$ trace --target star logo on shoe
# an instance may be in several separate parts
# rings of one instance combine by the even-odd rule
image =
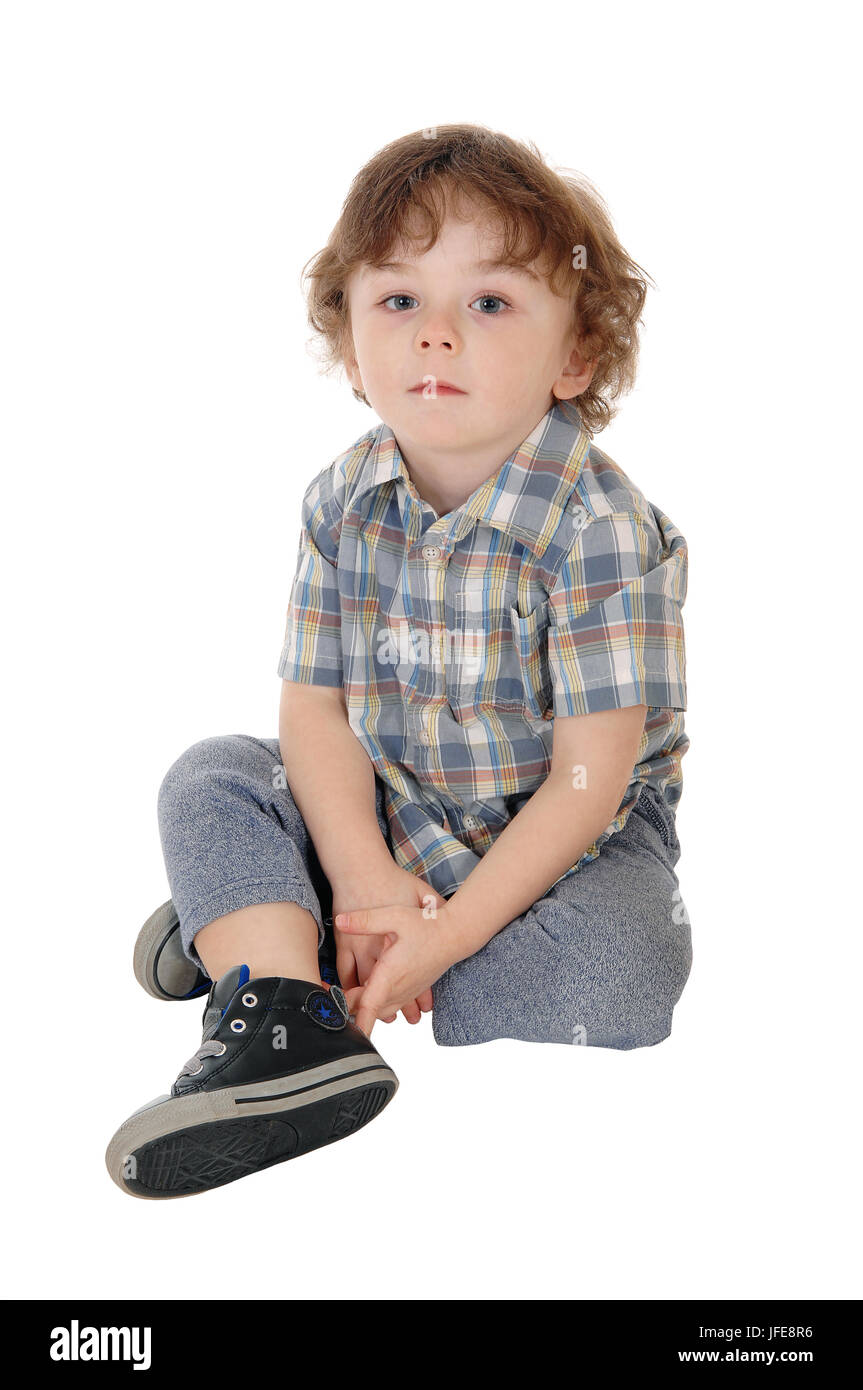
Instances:
[[[313,990],[306,998],[303,1010],[321,1026],[327,1029],[336,1030],[344,1028],[347,1020],[327,991],[323,990]]]

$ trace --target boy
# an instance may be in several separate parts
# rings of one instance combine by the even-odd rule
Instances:
[[[634,381],[638,321],[647,288],[591,186],[548,169],[536,151],[478,126],[448,125],[409,135],[378,152],[355,179],[329,244],[312,263],[309,318],[355,391],[382,420],[315,477],[305,492],[298,558],[278,672],[283,679],[278,741],[239,736],[202,740],[171,766],[159,791],[160,828],[172,898],[145,925],[136,948],[136,976],[156,998],[196,997],[209,988],[203,1041],[167,1095],[131,1115],[108,1146],[108,1170],[124,1190],[143,1197],[174,1197],[219,1185],[350,1134],[383,1110],[399,1083],[370,1040],[375,1022],[431,1011],[435,1042],[455,1046],[505,1038],[629,1049],[663,1041],[691,967],[691,934],[674,867],[681,853],[674,822],[684,756],[686,540],[589,436],[611,418],[610,402]]]

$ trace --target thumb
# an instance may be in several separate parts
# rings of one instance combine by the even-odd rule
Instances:
[[[375,963],[358,1000],[356,1024],[369,1036],[371,1026],[379,1019],[385,1018],[390,1021],[387,1016],[391,1011],[389,1006],[392,984],[385,963],[386,957],[382,956]]]
[[[378,1017],[373,1008],[369,1008],[364,1002],[365,987],[361,986],[345,990],[345,998],[352,1018],[357,1027],[370,1038],[374,1024],[378,1021]]]
[[[357,1012],[356,1017],[356,1026],[370,1039],[374,1026],[377,1021],[377,1018],[373,1010],[361,1006]]]

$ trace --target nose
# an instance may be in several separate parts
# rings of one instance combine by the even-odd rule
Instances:
[[[452,324],[443,322],[443,316],[436,314],[434,319],[440,319],[440,322],[426,323],[418,327],[416,339],[416,345],[424,352],[435,347],[444,348],[451,352],[456,350],[458,339]]]
[[[430,348],[435,345],[453,350],[453,345],[452,336],[448,337],[441,334],[430,333],[426,331],[418,336],[418,342],[420,347],[425,350]]]

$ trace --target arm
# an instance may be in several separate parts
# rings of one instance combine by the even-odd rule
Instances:
[[[283,647],[277,669],[282,681],[278,739],[286,777],[332,891],[333,913],[358,906],[400,903],[418,904],[433,889],[395,863],[377,821],[375,777],[372,762],[350,726],[343,687],[341,600],[338,579],[339,497],[333,470],[324,470],[305,491],[296,569],[287,610]],[[384,939],[349,943],[335,929],[336,967],[343,989],[363,986],[382,948]],[[418,1021],[421,1011],[431,1007],[430,991],[407,1004],[404,1011],[410,1022]]]
[[[553,883],[578,860],[616,814],[637,762],[647,705],[639,705],[581,716],[559,717],[554,720],[552,767],[545,782],[517,814],[437,916],[448,940],[452,964],[475,953],[496,933],[544,896]]]
[[[350,726],[343,686],[341,616],[341,599],[338,580],[338,548],[341,519],[341,475],[330,466],[311,481],[304,494],[296,570],[287,607],[284,641],[278,669],[282,682],[279,717],[279,744],[286,777],[331,887],[342,878],[368,877],[395,867],[376,819],[374,769]]]
[[[370,759],[350,728],[343,688],[283,680],[279,716],[279,744],[286,777],[293,797],[307,827],[326,877],[334,888],[341,880],[355,880],[391,870],[394,864],[376,818],[374,772]]]
[[[279,744],[286,777],[332,890],[334,913],[362,905],[408,904],[414,907],[433,890],[422,880],[396,865],[376,819],[374,766],[349,725],[343,688],[283,680],[279,719]],[[383,947],[383,939],[345,940],[342,931],[335,927],[336,971],[353,1007]],[[408,1022],[418,1023],[422,1012],[432,1009],[431,990],[423,990],[399,1003]],[[381,1016],[390,1022],[395,1016],[395,1011]],[[363,1022],[370,1034],[372,1019]]]

